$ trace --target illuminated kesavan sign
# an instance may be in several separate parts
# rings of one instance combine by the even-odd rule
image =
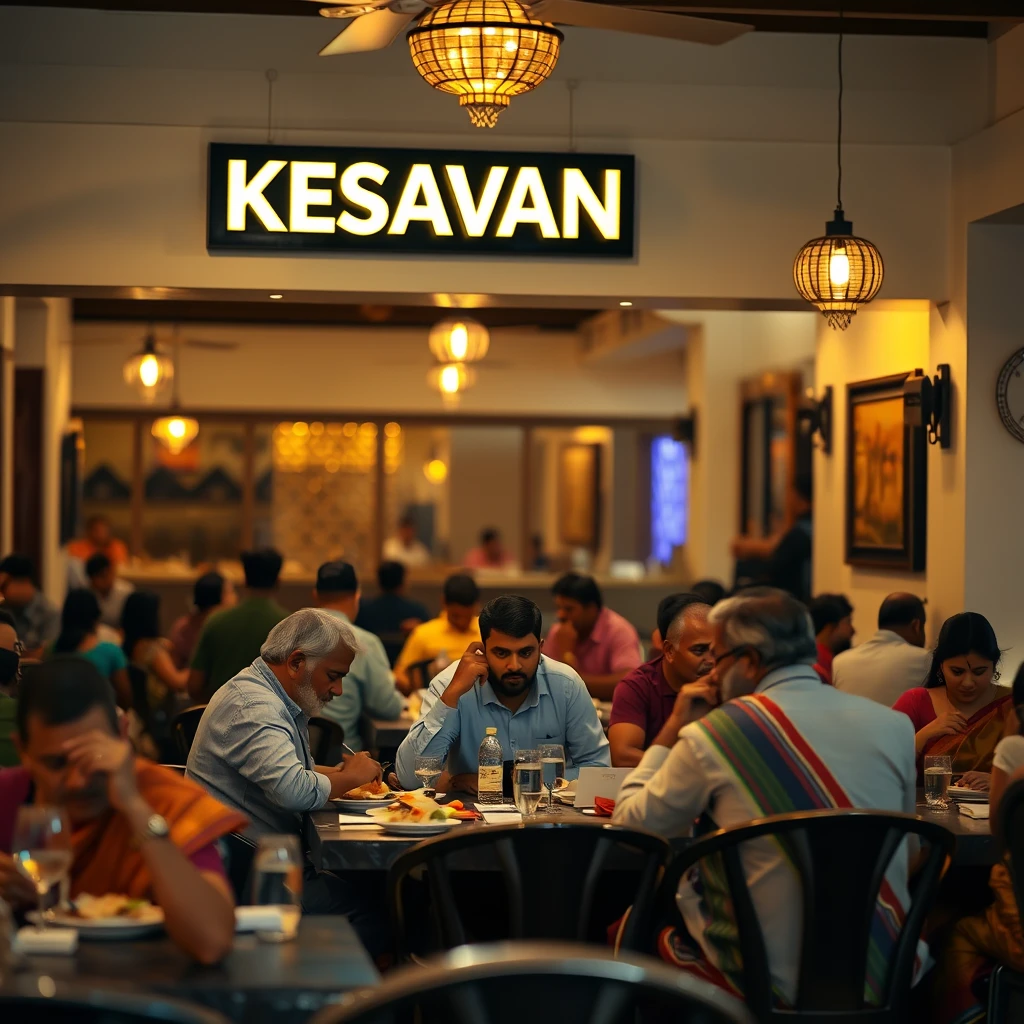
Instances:
[[[207,246],[210,251],[373,252],[468,255],[630,257],[634,254],[634,157],[608,155],[215,144],[210,146]]]

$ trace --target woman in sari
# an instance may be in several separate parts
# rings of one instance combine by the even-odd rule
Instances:
[[[985,617],[972,611],[950,617],[943,623],[926,685],[908,690],[892,707],[907,714],[914,726],[918,776],[921,785],[924,756],[950,756],[954,778],[960,776],[959,784],[988,791],[995,749],[1004,733],[1007,717],[1013,708],[1009,688],[997,686],[1001,653],[993,629]]]

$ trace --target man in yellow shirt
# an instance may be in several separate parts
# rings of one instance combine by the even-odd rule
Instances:
[[[481,641],[478,618],[480,591],[472,577],[465,575],[452,575],[445,581],[443,589],[442,611],[438,617],[416,627],[409,636],[394,667],[394,676],[399,689],[406,694],[426,685],[434,675],[460,656],[471,643]]]

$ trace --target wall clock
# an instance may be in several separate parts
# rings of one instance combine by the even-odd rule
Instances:
[[[1014,354],[1005,364],[999,374],[996,390],[997,407],[1003,424],[1009,433],[1020,442],[1024,443],[1024,348]]]

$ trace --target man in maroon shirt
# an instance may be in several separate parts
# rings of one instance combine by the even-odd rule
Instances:
[[[664,638],[662,654],[636,669],[624,678],[615,689],[608,736],[611,748],[612,764],[616,767],[636,767],[644,752],[658,734],[670,716],[680,690],[709,674],[713,666],[711,653],[712,631],[706,619],[711,608],[697,595],[676,595],[675,599],[663,603],[659,610],[658,628]]]

